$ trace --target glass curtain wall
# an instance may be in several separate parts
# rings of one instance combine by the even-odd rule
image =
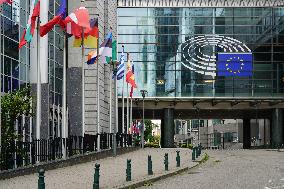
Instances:
[[[134,62],[136,80],[139,90],[134,91],[134,96],[140,96],[139,89],[147,89],[149,97],[247,97],[270,96],[283,96],[284,87],[284,8],[118,8],[118,49],[120,54],[122,45],[125,45],[125,51],[129,52]],[[222,53],[227,53],[227,58],[223,68],[220,61]],[[118,93],[122,96],[122,81],[118,82]],[[238,61],[229,62],[237,58]],[[126,93],[126,86],[123,91]],[[244,53],[248,55],[238,55]]]
[[[7,93],[19,89],[28,85],[30,81],[29,75],[30,65],[30,52],[29,45],[25,46],[18,50],[19,40],[26,26],[29,16],[30,2],[25,0],[13,0],[13,5],[5,4],[5,3],[0,7],[1,11],[0,13],[1,17],[0,21],[1,25],[0,49],[1,51],[1,92]],[[49,52],[48,56],[49,68],[49,111],[49,136],[52,138],[61,136],[62,112],[61,114],[62,100],[62,90],[63,68],[63,32],[57,25],[48,35],[48,46]],[[49,0],[49,20],[53,18],[60,4],[60,0]],[[21,123],[22,119],[18,119]],[[27,120],[25,124],[29,124]]]
[[[64,41],[63,33],[62,29],[57,25],[48,35],[48,39],[49,45],[48,44],[49,54],[48,58],[49,66],[49,123],[49,138],[61,137],[62,115],[62,95],[63,73],[63,49]],[[49,21],[53,18],[60,5],[60,0],[49,0]]]
[[[0,7],[0,26],[1,30],[0,41],[0,58],[1,64],[0,68],[1,78],[1,93],[7,93],[15,91],[19,89],[27,86],[29,82],[30,59],[29,52],[30,52],[29,47],[24,47],[18,51],[19,39],[23,31],[26,26],[29,13],[29,8],[30,6],[28,1],[13,0],[12,5],[4,3]],[[24,116],[19,117],[15,124],[15,130],[17,135],[21,136],[23,141],[29,141],[31,136],[31,123],[30,118],[23,115]]]

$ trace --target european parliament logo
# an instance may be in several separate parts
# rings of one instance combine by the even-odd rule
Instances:
[[[253,66],[253,58],[252,53],[218,53],[217,66],[217,71],[218,69],[217,75],[220,76],[237,76],[248,77],[252,76]]]

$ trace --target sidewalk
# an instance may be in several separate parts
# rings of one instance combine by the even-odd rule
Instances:
[[[112,188],[116,186],[120,186],[126,184],[126,159],[132,159],[132,181],[140,181],[147,177],[147,159],[148,155],[152,155],[153,168],[154,176],[164,174],[164,154],[169,153],[169,171],[172,171],[176,169],[176,150],[180,150],[181,162],[181,168],[183,168],[196,165],[197,163],[191,161],[191,150],[187,149],[150,149],[146,148],[146,149],[118,156],[115,158],[112,157],[101,160],[77,165],[48,171],[45,174],[46,189],[62,189],[66,188],[75,189],[88,189],[92,188],[94,173],[94,168],[96,163],[100,163],[101,167],[100,172],[100,188]],[[31,175],[23,176],[0,181],[0,189],[36,189],[38,176],[36,173]]]

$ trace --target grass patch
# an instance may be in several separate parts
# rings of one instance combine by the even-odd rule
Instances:
[[[149,181],[148,181],[144,183],[143,186],[148,187],[153,185],[153,183]]]
[[[209,160],[209,156],[206,152],[205,154],[201,161],[200,162],[200,163],[204,163]]]

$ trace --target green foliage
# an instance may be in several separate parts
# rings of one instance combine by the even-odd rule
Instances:
[[[5,142],[5,141],[9,141],[15,139],[14,125],[17,119],[18,118],[22,115],[31,116],[30,110],[32,109],[31,104],[31,98],[29,94],[29,88],[25,88],[11,93],[5,94],[7,95],[2,96],[1,103],[1,122],[2,144],[6,143]]]
[[[157,135],[153,136],[152,133],[154,127],[157,127],[157,125],[153,124],[151,120],[145,120],[145,126],[144,137],[145,141],[147,141],[147,143],[145,145],[145,147],[153,148],[157,148],[161,147],[159,146],[160,140],[160,136]]]
[[[144,147],[153,148],[159,148],[159,146],[160,148],[159,143],[148,142],[150,143],[146,143]]]
[[[20,138],[16,135],[14,131],[14,126],[18,118],[23,115],[30,116],[32,115],[31,110],[32,109],[31,102],[32,99],[30,95],[30,90],[29,88],[25,88],[20,90],[6,94],[1,98],[1,135],[2,133],[1,141],[2,147],[7,148],[8,148],[10,142],[15,140]]]
[[[200,163],[204,163],[209,160],[209,156],[206,152]]]
[[[186,148],[193,149],[193,145],[191,144],[181,144],[180,147],[182,148]]]
[[[151,140],[152,138],[152,136],[153,124],[151,120],[145,120],[145,126],[144,137],[145,141]]]

